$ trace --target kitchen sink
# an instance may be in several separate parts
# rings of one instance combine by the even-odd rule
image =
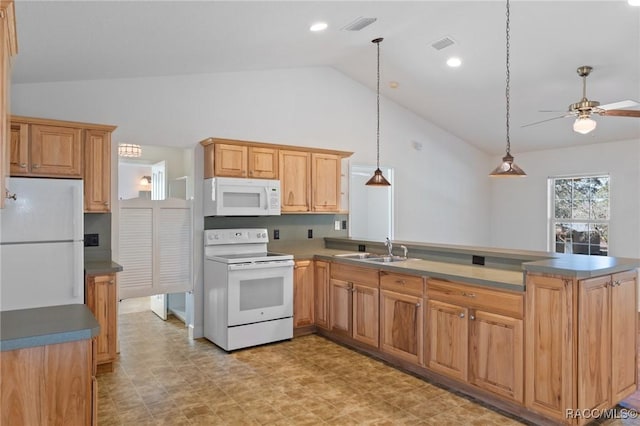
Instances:
[[[364,259],[372,262],[387,263],[403,261],[407,261],[407,257],[401,256],[377,256],[375,257],[371,257],[366,259]]]
[[[381,257],[380,256],[382,255],[367,253],[369,252],[360,252],[356,253],[351,253],[337,254],[333,256],[336,257],[350,259],[362,259],[362,260]]]

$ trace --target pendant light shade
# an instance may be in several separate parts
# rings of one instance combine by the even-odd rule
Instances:
[[[585,116],[579,116],[575,121],[573,125],[573,129],[574,131],[582,134],[586,134],[592,131],[596,128],[597,122],[587,115]]]
[[[383,40],[383,38],[377,38],[371,41],[377,45],[377,129],[376,133],[377,151],[377,168],[374,173],[374,174],[366,183],[367,186],[389,186],[391,185],[383,175],[380,166],[379,155],[380,157],[380,44]]]
[[[490,177],[525,177],[526,173],[518,166],[514,162],[514,158],[510,152],[510,5],[509,0],[506,0],[506,87],[505,91],[506,105],[506,154],[502,159],[502,163],[490,173]]]

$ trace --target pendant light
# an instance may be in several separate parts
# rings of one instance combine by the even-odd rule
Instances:
[[[377,38],[371,41],[377,45],[377,129],[376,133],[377,147],[377,168],[374,173],[374,174],[366,183],[367,186],[389,186],[391,185],[381,173],[379,156],[380,158],[380,44],[383,40],[383,38]]]
[[[502,163],[491,172],[490,177],[526,177],[526,173],[518,166],[514,162],[514,158],[510,152],[510,4],[508,0],[506,2],[506,87],[505,91],[506,103],[506,154],[502,159]]]

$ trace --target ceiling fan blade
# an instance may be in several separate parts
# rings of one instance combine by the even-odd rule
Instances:
[[[604,105],[600,105],[599,107],[600,109],[609,110],[614,110],[634,107],[640,105],[640,103],[637,102],[632,100],[623,100],[625,101],[621,101]]]
[[[562,113],[567,111],[565,110],[538,110],[538,112],[547,113]]]
[[[607,116],[609,116],[633,117],[640,118],[640,110],[623,110],[617,109],[611,110],[605,110],[602,114],[602,115]]]
[[[548,119],[543,120],[531,123],[521,126],[522,128],[531,126],[554,120],[562,118],[569,117],[573,116],[573,114],[566,114],[564,115],[555,117]]]

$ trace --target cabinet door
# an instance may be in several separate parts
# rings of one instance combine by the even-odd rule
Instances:
[[[87,130],[85,134],[84,171],[84,206],[85,212],[110,212],[111,189],[111,153],[110,132],[94,130]]]
[[[383,351],[416,364],[422,364],[423,346],[423,315],[422,298],[415,296],[393,292],[386,290],[381,290],[380,297],[380,346]]]
[[[248,147],[248,173],[250,178],[277,179],[278,173],[278,149],[256,147]]]
[[[29,135],[28,131],[29,127],[28,124],[20,123],[11,123],[11,129],[9,154],[10,162],[10,175],[15,176],[23,176],[28,175],[29,167],[29,153],[28,149]]]
[[[41,388],[42,376],[42,367],[44,363],[44,346],[0,352],[0,394],[1,400],[0,425],[39,425],[46,424],[41,407],[42,392]]]
[[[635,391],[637,386],[637,364],[636,359],[637,337],[637,321],[629,320],[637,317],[637,300],[636,271],[613,274],[611,292],[611,335],[612,399],[612,405],[617,403]]]
[[[247,178],[247,147],[239,145],[215,144],[214,151],[214,172],[215,176],[230,177],[234,177]]]
[[[577,353],[578,395],[578,408],[585,409],[604,409],[609,407],[610,396],[611,348],[610,303],[609,296],[610,276],[604,276],[580,281],[578,299],[578,349]]]
[[[42,394],[44,410],[48,421],[43,424],[58,425],[86,425],[91,424],[92,399],[92,379],[91,340],[81,340],[73,342],[45,346],[44,387]]]
[[[32,125],[31,130],[30,153],[31,166],[30,174],[35,175],[62,177],[82,178],[82,130],[74,128],[43,125]]]
[[[305,212],[310,210],[310,154],[307,152],[279,150],[279,177],[281,185],[281,212]]]
[[[329,327],[329,262],[315,261],[314,270],[314,289],[315,311],[315,324],[319,327],[326,329],[330,328]]]
[[[379,289],[365,285],[353,284],[353,322],[352,327],[354,339],[377,348],[379,345]]]
[[[332,278],[330,281],[330,303],[329,307],[330,313],[329,317],[330,321],[330,328],[332,332],[345,335],[351,337],[352,317],[352,294],[353,284],[349,282]]]
[[[315,153],[311,153],[312,171],[312,176],[311,180],[313,188],[312,193],[312,211],[329,211],[336,212],[340,210],[340,177],[341,159],[338,155]]]
[[[469,368],[469,379],[471,383],[479,387],[522,403],[523,399],[523,358],[524,354],[523,327],[522,320],[478,310],[469,312]]]
[[[294,272],[294,327],[302,327],[314,324],[314,283],[313,262],[309,260],[295,261]]]
[[[96,359],[98,364],[115,361],[116,355],[116,324],[117,320],[116,315],[116,278],[115,274],[108,274],[106,275],[95,275],[87,276],[86,297],[86,303],[96,318],[100,326],[100,333],[97,337],[96,344]]]
[[[566,421],[566,408],[575,408],[575,365],[573,359],[574,343],[573,280],[527,274],[526,285],[525,378],[525,406],[562,422]]]
[[[427,300],[427,346],[426,350],[427,356],[426,366],[431,369],[442,374],[461,380],[466,381],[467,377],[468,332],[467,309],[463,307],[434,300]]]

